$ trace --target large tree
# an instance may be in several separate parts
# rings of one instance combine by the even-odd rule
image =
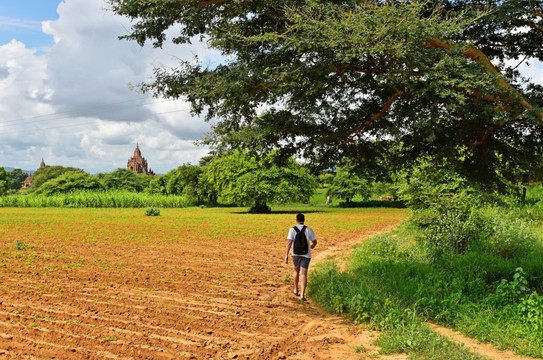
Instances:
[[[33,175],[32,180],[33,184],[31,187],[31,192],[37,191],[45,183],[66,173],[71,172],[83,172],[83,170],[71,167],[55,166],[46,166],[37,170]]]
[[[423,154],[445,159],[467,177],[482,183],[492,183],[497,171],[507,165],[511,169],[542,158],[542,86],[523,80],[515,66],[526,59],[543,59],[543,8],[541,0],[515,0],[492,2],[454,0],[441,2],[359,0],[351,1],[307,0],[110,0],[114,11],[134,20],[131,32],[124,37],[142,44],[149,40],[159,48],[166,40],[166,31],[175,25],[181,25],[172,40],[176,44],[188,43],[199,35],[213,48],[225,55],[222,64],[204,67],[200,61],[183,62],[175,69],[157,68],[154,82],[142,85],[143,89],[163,96],[189,99],[196,113],[205,112],[207,119],[217,119],[211,143],[225,147],[243,147],[263,151],[281,147],[283,153],[297,153],[326,167],[344,156],[358,159],[370,168],[410,163]]]
[[[365,202],[370,196],[370,191],[368,181],[356,174],[352,161],[348,158],[343,158],[340,165],[336,170],[336,173],[331,184],[327,189],[326,195],[344,200],[349,204],[356,195],[360,195]]]
[[[270,211],[268,204],[273,203],[286,203],[300,201],[306,201],[313,193],[316,186],[316,181],[307,169],[296,163],[293,158],[284,160],[277,150],[269,153],[256,156],[246,151],[236,151],[230,154],[217,157],[204,166],[204,172],[201,177],[201,181],[211,184],[219,195],[225,200],[245,205],[254,204],[253,212],[266,212]]]

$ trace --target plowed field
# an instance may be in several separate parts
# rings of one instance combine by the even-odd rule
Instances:
[[[146,217],[142,209],[5,209],[0,210],[0,358],[12,359],[229,359],[320,359],[361,358],[352,348],[360,330],[339,318],[327,314],[310,301],[301,304],[291,293],[291,285],[287,277],[292,268],[282,262],[288,228],[294,224],[295,213],[260,215],[244,214],[242,209],[164,209],[160,217]],[[360,240],[395,225],[406,216],[406,211],[386,209],[325,209],[306,213],[307,223],[317,233],[318,245],[314,252],[315,260],[347,251],[355,238]]]

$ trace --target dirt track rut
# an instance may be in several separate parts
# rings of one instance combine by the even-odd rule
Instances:
[[[362,354],[354,352],[353,347],[362,345],[368,349],[366,355],[376,351],[373,341],[375,333],[364,331],[339,317],[328,314],[311,302],[301,303],[291,294],[291,285],[285,278],[292,268],[282,262],[287,226],[278,240],[264,242],[262,238],[244,238],[240,241],[208,241],[204,244],[184,240],[175,232],[166,234],[165,227],[179,215],[166,213],[158,221],[164,222],[160,232],[148,234],[143,226],[117,220],[128,216],[121,213],[116,220],[89,212],[82,212],[86,216],[97,217],[90,220],[77,215],[74,220],[55,221],[54,226],[32,222],[22,225],[6,225],[2,244],[5,256],[0,262],[0,359],[204,359],[360,359]],[[378,219],[359,236],[369,236],[398,223],[398,212],[382,211]],[[344,238],[321,236],[315,254],[334,255],[335,248],[351,245]],[[13,233],[34,246],[25,251],[13,251]],[[120,234],[131,235],[118,241]],[[293,215],[288,215],[288,223],[292,222]],[[244,221],[250,217],[238,215]],[[235,225],[228,232],[237,231]]]

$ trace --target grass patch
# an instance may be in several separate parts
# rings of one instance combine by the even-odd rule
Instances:
[[[539,235],[542,220],[522,220],[509,209],[499,208],[481,208],[462,221],[452,216],[438,220],[441,231],[431,226],[424,228],[407,221],[393,232],[376,236],[355,249],[345,272],[340,272],[334,263],[321,263],[310,275],[308,296],[332,312],[349,315],[356,322],[362,322],[371,328],[385,330],[379,341],[384,353],[405,352],[413,358],[436,359],[466,359],[473,356],[425,326],[425,321],[429,320],[458,330],[469,336],[503,349],[508,349],[523,355],[543,358],[543,247]]]

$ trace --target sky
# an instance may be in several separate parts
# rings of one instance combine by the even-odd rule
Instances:
[[[186,46],[167,44],[161,49],[155,49],[150,46],[141,47],[133,41],[118,40],[118,36],[126,34],[131,25],[129,19],[113,15],[105,0],[1,0],[0,5],[0,166],[35,170],[43,158],[46,164],[77,167],[92,173],[113,171],[118,168],[126,168],[127,160],[132,156],[137,143],[151,168],[157,173],[164,173],[185,163],[197,164],[200,158],[208,153],[208,148],[194,144],[210,131],[209,124],[190,114],[190,106],[182,100],[161,99],[137,92],[134,85],[152,80],[153,69],[158,66],[175,66],[179,61],[192,59],[196,53],[204,61],[216,59],[216,54],[198,41]]]
[[[46,165],[59,165],[81,168],[91,173],[112,171],[118,168],[125,168],[138,142],[143,155],[155,173],[164,173],[185,163],[197,164],[199,159],[208,153],[208,148],[194,144],[210,131],[209,124],[190,114],[190,106],[182,100],[161,99],[137,92],[134,85],[152,80],[153,69],[158,66],[174,66],[181,60],[190,60],[196,55],[206,63],[213,64],[218,55],[197,40],[191,45],[174,45],[166,42],[162,49],[155,49],[150,46],[141,47],[133,41],[118,40],[118,36],[126,34],[132,25],[128,19],[114,15],[105,0],[0,0],[0,166],[35,170],[44,158]],[[531,67],[523,63],[519,68],[523,74],[543,85],[543,63],[530,61]]]

